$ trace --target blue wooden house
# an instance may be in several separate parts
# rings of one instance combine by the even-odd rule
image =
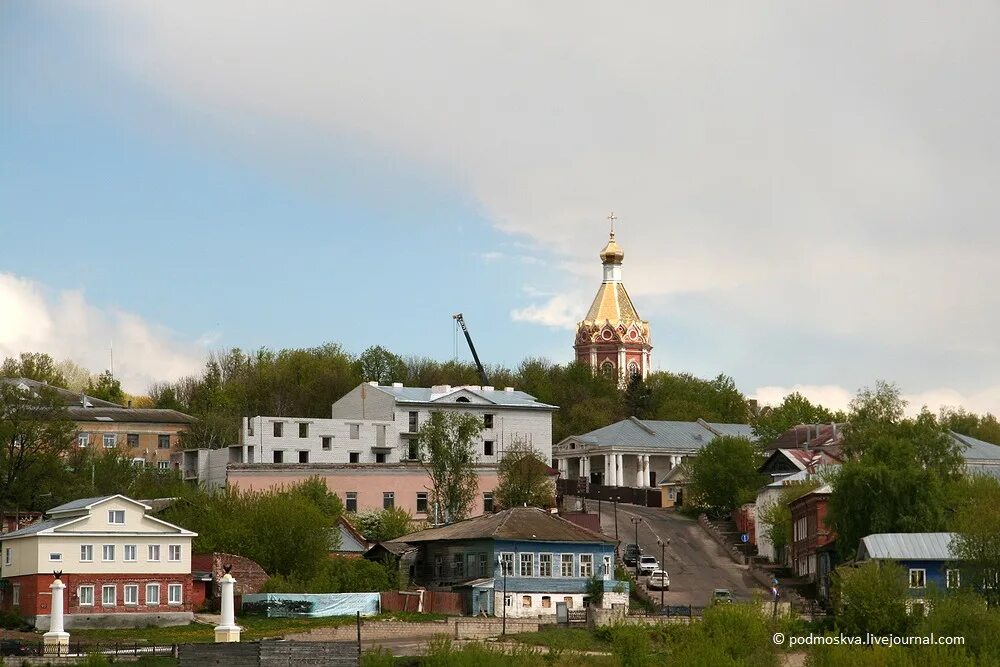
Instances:
[[[464,592],[466,613],[500,615],[505,604],[507,616],[531,617],[555,615],[557,603],[565,603],[569,609],[580,609],[588,602],[588,581],[596,577],[603,587],[602,607],[628,603],[627,585],[613,580],[615,548],[613,540],[538,508],[521,507],[484,515],[445,526],[412,533],[389,543],[404,543],[419,549],[414,568],[414,583],[432,589]]]
[[[958,588],[962,585],[960,563],[951,546],[954,533],[894,533],[874,534],[864,537],[859,545],[857,557],[858,562],[873,560],[880,561],[894,561],[906,569],[910,597],[915,601],[924,599],[930,586],[945,591]]]

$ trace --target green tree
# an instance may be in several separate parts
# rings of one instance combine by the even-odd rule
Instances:
[[[846,634],[857,635],[868,633],[876,635],[905,635],[913,626],[914,617],[906,613],[907,583],[906,571],[899,565],[891,562],[868,561],[856,567],[842,565],[831,575],[833,600],[838,625]]]
[[[942,408],[939,415],[939,421],[947,428],[959,434],[969,436],[995,444],[1000,445],[1000,423],[994,415],[989,413],[981,416],[967,411],[961,408]]]
[[[88,382],[86,393],[90,396],[103,400],[112,402],[121,405],[125,403],[126,397],[119,380],[113,377],[110,371],[106,371],[97,377],[96,382],[92,380]]]
[[[506,451],[498,467],[498,484],[494,491],[494,499],[501,508],[518,507],[524,505],[545,508],[554,506],[554,484],[549,475],[549,464],[528,443],[521,441],[513,443]]]
[[[990,476],[976,476],[957,485],[961,490],[951,527],[956,534],[952,544],[952,548],[958,560],[962,562],[963,585],[973,588],[982,594],[992,607],[1000,606],[1000,586],[994,585],[981,586],[981,582],[993,582],[1000,579],[1000,481]]]
[[[388,385],[395,381],[401,383],[407,374],[407,367],[405,362],[399,357],[381,346],[372,346],[365,350],[358,358],[359,374],[363,381],[375,381],[382,385]]]
[[[366,540],[373,542],[382,542],[398,538],[411,532],[415,529],[412,516],[407,510],[398,507],[352,514],[352,521],[357,530],[362,533]]]
[[[419,451],[420,460],[431,479],[434,503],[446,521],[456,521],[467,517],[478,492],[477,458],[472,443],[479,435],[483,427],[481,419],[467,413],[443,412],[432,412],[418,433]]]
[[[652,419],[665,420],[692,421],[700,418],[710,422],[737,423],[745,423],[749,415],[749,406],[745,397],[738,391],[732,378],[722,374],[711,380],[705,380],[686,373],[679,374],[659,372],[648,375],[645,383],[652,393],[650,410]]]
[[[45,353],[23,352],[17,358],[11,357],[6,358],[0,366],[0,376],[25,378],[47,383],[52,386],[66,388],[67,380],[65,376],[60,370],[58,365],[51,356]]]
[[[773,407],[766,406],[750,417],[750,424],[753,428],[756,439],[761,445],[767,445],[773,442],[783,433],[794,426],[801,424],[813,424],[845,421],[845,416],[841,413],[834,413],[819,405],[815,405],[799,393],[794,392],[785,396],[780,405]]]
[[[715,438],[686,462],[689,472],[689,490],[693,499],[713,515],[722,516],[744,503],[752,501],[760,487],[767,482],[767,477],[757,471],[764,459],[752,442],[744,438],[726,436]]]
[[[65,471],[69,473],[50,489],[54,498],[64,502],[81,497],[120,494],[136,499],[175,497],[186,493],[187,487],[176,470],[160,470],[154,466],[138,464],[123,451],[116,449],[100,451],[90,448],[73,448],[64,455]],[[60,471],[53,471],[56,476]]]
[[[628,416],[633,416],[639,419],[650,419],[653,415],[653,393],[651,388],[647,384],[640,374],[635,374],[630,379],[625,392],[624,397],[625,414]]]
[[[216,449],[239,443],[239,424],[238,419],[218,412],[204,412],[180,434],[181,445],[185,449],[195,449],[199,448]]]
[[[14,506],[27,509],[45,509],[37,506],[39,490],[52,473],[62,468],[62,455],[71,449],[75,438],[75,427],[55,390],[44,386],[34,390],[27,390],[11,383],[0,383],[0,507],[7,508]]]
[[[760,521],[765,534],[779,556],[784,553],[784,549],[791,544],[792,536],[792,520],[788,504],[817,488],[821,485],[821,480],[812,479],[793,484],[787,484],[782,490],[778,498],[773,504],[766,506],[761,510]]]

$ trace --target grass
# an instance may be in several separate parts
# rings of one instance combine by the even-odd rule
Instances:
[[[193,623],[185,626],[133,628],[83,630],[73,630],[73,641],[79,640],[95,643],[144,643],[154,645],[164,645],[186,643],[205,643],[214,641],[214,627],[207,624]],[[243,627],[242,640],[249,641],[300,632],[305,632],[315,628],[344,626],[355,624],[356,616],[346,616],[315,618],[268,618],[257,616],[244,616],[237,619],[237,623]],[[446,619],[446,614],[421,614],[413,612],[394,612],[363,618],[364,622],[391,620],[410,622],[436,621]]]
[[[609,651],[611,647],[610,643],[602,639],[589,630],[578,628],[548,628],[535,632],[521,633],[508,637],[512,640],[534,646],[541,646],[558,649],[581,651]]]

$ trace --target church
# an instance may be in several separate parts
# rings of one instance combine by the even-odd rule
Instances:
[[[615,217],[613,213],[609,217],[611,228],[609,240],[599,255],[603,266],[603,280],[584,320],[578,324],[574,347],[577,360],[590,365],[593,370],[617,378],[620,386],[624,388],[633,376],[638,375],[644,379],[649,375],[651,350],[649,322],[640,318],[622,280],[622,262],[624,258],[624,251],[616,241],[614,226]]]

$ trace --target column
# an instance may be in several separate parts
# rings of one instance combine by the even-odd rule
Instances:
[[[215,627],[215,643],[232,642],[240,642],[241,628],[235,624],[234,597],[234,591],[235,581],[229,571],[229,566],[225,566],[226,572],[220,581],[221,620],[220,625]]]
[[[646,454],[643,458],[643,473],[644,479],[643,486],[648,486],[652,483],[656,483],[650,481],[650,462],[651,456]]]
[[[590,457],[583,457],[584,469],[583,476],[589,481],[591,473],[591,468]]]
[[[604,454],[604,473],[602,481],[603,485],[611,485],[610,465],[611,467],[610,457],[608,454]]]
[[[645,457],[641,455],[636,455],[636,488],[642,488],[646,485],[643,479],[643,462]]]
[[[581,456],[578,463],[578,477],[582,477],[585,476],[585,457]]]
[[[622,454],[616,454],[616,466],[617,470],[616,475],[616,486],[622,486],[624,482],[624,460]]]
[[[51,596],[51,608],[49,630],[43,636],[44,648],[42,652],[46,655],[66,655],[69,651],[69,633],[64,631],[64,591],[66,587],[59,577],[60,573],[56,573],[56,577],[50,586]]]

